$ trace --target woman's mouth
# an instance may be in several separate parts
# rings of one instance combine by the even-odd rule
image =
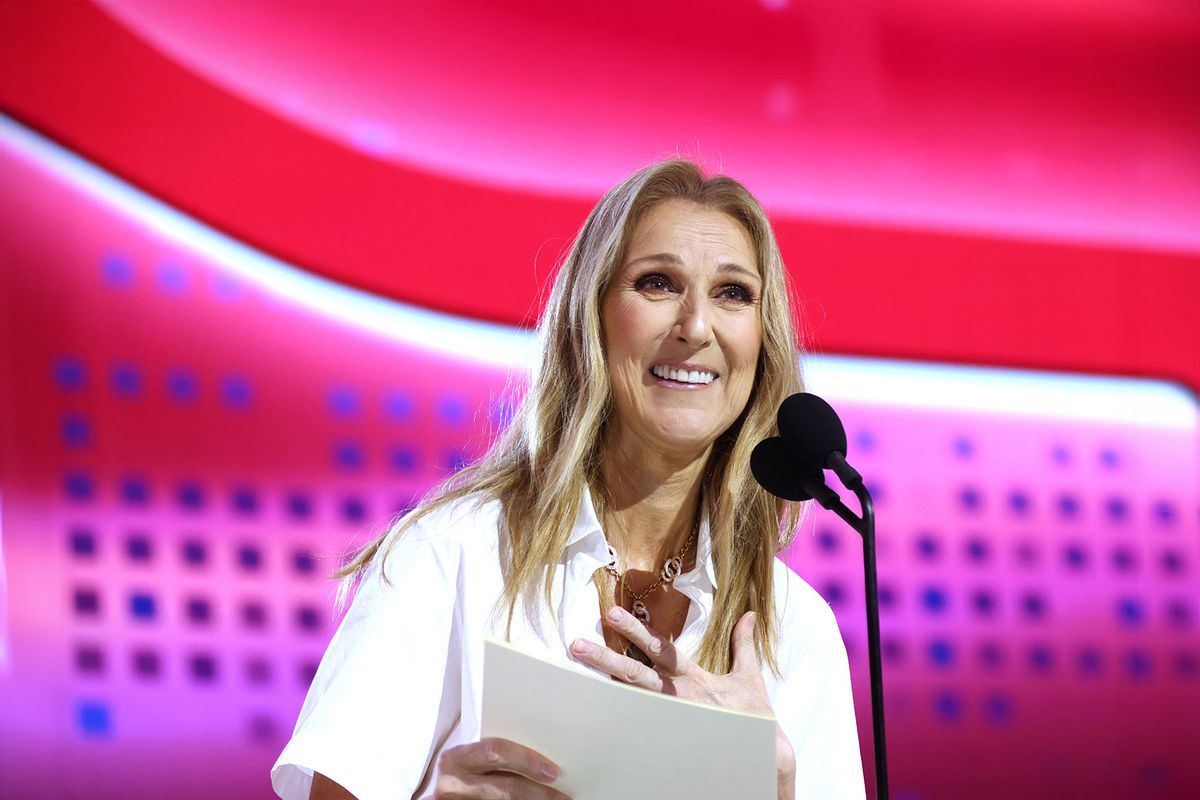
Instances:
[[[669,367],[664,365],[654,365],[649,371],[659,379],[676,383],[691,385],[705,385],[714,381],[718,376],[714,372],[706,370]]]

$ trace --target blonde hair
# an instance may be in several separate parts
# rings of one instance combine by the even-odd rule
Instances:
[[[350,581],[361,575],[391,533],[399,535],[421,517],[448,504],[471,497],[481,504],[497,499],[502,505],[501,558],[505,586],[497,608],[507,608],[509,631],[518,604],[534,625],[538,625],[538,585],[546,605],[550,608],[554,572],[575,523],[585,484],[604,493],[599,469],[604,426],[612,408],[612,396],[601,331],[600,300],[621,263],[636,225],[653,206],[669,199],[685,199],[726,214],[745,227],[754,245],[762,282],[761,301],[762,343],[753,388],[741,417],[716,440],[702,478],[702,495],[709,517],[717,587],[710,621],[696,658],[709,671],[727,673],[731,664],[730,636],[735,623],[745,611],[757,611],[755,642],[766,663],[777,670],[773,570],[775,555],[789,544],[800,521],[800,504],[778,500],[760,488],[749,471],[750,452],[759,441],[776,433],[775,413],[783,399],[802,388],[785,268],[770,224],[760,205],[741,184],[723,175],[705,179],[697,164],[674,158],[642,169],[609,191],[588,216],[563,263],[539,325],[540,358],[524,398],[511,422],[482,459],[460,471],[390,530],[362,551],[338,573]]]

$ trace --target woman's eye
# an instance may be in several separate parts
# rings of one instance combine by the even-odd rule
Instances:
[[[651,274],[639,278],[635,284],[636,289],[647,291],[668,291],[672,286],[665,276],[658,274]]]
[[[720,291],[719,296],[722,299],[731,300],[742,303],[749,303],[753,301],[753,296],[747,288],[739,285],[734,284],[723,287]]]

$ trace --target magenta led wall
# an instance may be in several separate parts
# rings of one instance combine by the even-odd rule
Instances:
[[[269,797],[267,771],[284,742],[335,620],[330,571],[347,548],[365,541],[438,480],[481,452],[519,394],[531,347],[528,333],[425,312],[330,284],[208,229],[7,119],[0,124],[0,172],[22,190],[0,192],[4,379],[2,504],[3,606],[0,687],[0,798]],[[855,464],[869,477],[878,504],[881,601],[893,794],[903,798],[1183,797],[1200,785],[1200,612],[1197,406],[1193,394],[1161,382],[821,357],[806,362],[809,384],[843,409]],[[871,764],[859,542],[830,515],[818,510],[785,559],[818,589],[838,614],[851,655],[865,759]]]
[[[678,152],[744,181],[768,207],[798,298],[808,386],[834,403],[847,423],[852,460],[872,484],[878,515],[881,616],[892,793],[896,800],[1200,798],[1200,15],[1191,0],[790,0],[615,3],[503,2],[0,0],[0,800],[271,798],[268,777],[337,619],[331,570],[431,488],[482,452],[521,396],[534,350],[530,330],[560,255],[600,193],[640,165]],[[815,508],[785,560],[833,606],[850,652],[866,769],[872,765],[859,539],[834,517]]]

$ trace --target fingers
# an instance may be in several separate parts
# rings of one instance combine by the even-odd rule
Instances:
[[[760,670],[756,645],[754,639],[754,633],[757,617],[756,612],[746,612],[736,624],[732,632],[732,654],[733,658],[732,671],[736,672],[751,671],[756,673]]]
[[[577,639],[571,646],[571,652],[582,661],[626,683],[655,691],[663,691],[664,685],[663,678],[654,670],[629,657],[616,653],[610,649],[582,639]]]
[[[434,795],[435,800],[571,800],[568,796],[550,787],[534,782],[523,776],[509,773],[500,772],[481,775],[470,774],[458,775],[444,775],[439,776]]]
[[[670,640],[651,631],[638,619],[619,606],[613,606],[606,615],[608,624],[628,639],[645,653],[658,668],[669,675],[680,675],[684,668],[692,663],[681,655]]]
[[[482,775],[495,772],[515,773],[541,783],[550,783],[558,777],[558,767],[536,752],[509,740],[497,738],[487,738],[478,742],[450,749],[443,753],[440,766],[441,772],[462,775]]]

